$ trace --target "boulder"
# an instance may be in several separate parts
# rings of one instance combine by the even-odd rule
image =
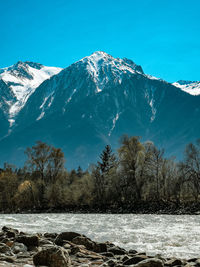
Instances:
[[[17,229],[13,229],[5,226],[3,227],[2,228],[3,233],[7,236],[5,237],[11,238],[15,238],[19,232]]]
[[[137,254],[138,252],[136,250],[130,249],[129,252],[129,254]]]
[[[71,241],[75,238],[79,236],[83,236],[81,234],[73,232],[63,232],[61,233],[56,237],[54,242],[55,242],[56,245],[58,245],[62,246],[65,242],[66,241]]]
[[[30,235],[32,236],[26,235],[23,235],[19,236],[16,240],[17,242],[22,243],[26,246],[29,247],[33,247],[37,246],[35,247],[39,246],[39,239],[37,235]]]
[[[142,256],[137,255],[139,256],[135,256],[131,258],[126,260],[125,262],[124,260],[124,265],[129,265],[136,264],[148,258],[146,255],[140,255]]]
[[[101,255],[109,258],[114,258],[114,254],[111,252],[104,252],[102,253],[101,254]]]
[[[0,243],[0,254],[4,254],[7,255],[12,256],[13,254],[10,247],[3,243]]]
[[[162,260],[154,258],[149,258],[151,259],[147,259],[140,262],[134,265],[134,267],[162,267],[164,266]]]
[[[199,259],[197,258],[192,258],[188,260],[186,261],[188,262],[195,262]]]
[[[111,247],[108,248],[108,252],[112,252],[114,255],[124,255],[128,253],[125,251],[126,250],[119,247],[115,246]]]
[[[53,233],[44,233],[44,237],[48,239],[55,239],[58,235],[59,234]]]
[[[72,243],[76,244],[77,245],[84,245],[87,250],[93,250],[94,246],[94,242],[89,239],[89,238],[82,236],[78,236],[72,239]]]
[[[200,259],[198,259],[195,261],[196,265],[200,266]]]
[[[94,250],[95,252],[100,253],[106,253],[107,251],[107,245],[104,243],[95,243]]]
[[[15,257],[9,256],[2,254],[0,254],[0,262],[4,261],[2,262],[6,261],[5,262],[13,263],[15,261]],[[6,265],[8,264],[4,265],[4,266],[8,266]]]
[[[39,239],[39,246],[52,245],[53,245],[53,242],[48,239],[44,238],[40,238],[42,239]]]
[[[179,259],[174,258],[172,259],[171,259],[165,262],[165,266],[173,266],[182,265],[182,261]]]
[[[40,266],[59,267],[67,267],[71,266],[71,260],[70,260],[68,252],[64,249],[60,247],[56,246],[42,250],[33,256],[33,262],[35,266]]]

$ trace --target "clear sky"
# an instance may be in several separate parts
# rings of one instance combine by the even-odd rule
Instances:
[[[98,50],[104,51],[116,57],[126,57],[131,59],[136,63],[141,65],[146,73],[159,77],[171,82],[182,79],[187,80],[200,80],[199,61],[200,63],[200,0],[0,0],[0,68],[8,66],[13,64],[20,60],[24,61],[28,60],[51,66],[66,67],[72,63]]]

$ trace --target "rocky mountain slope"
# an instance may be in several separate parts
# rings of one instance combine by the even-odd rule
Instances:
[[[15,123],[15,118],[19,112],[23,107],[29,97],[35,90],[43,81],[60,72],[62,68],[51,67],[47,67],[42,65],[38,63],[28,62],[30,61],[22,62],[20,61],[15,64],[11,66],[6,68],[0,69],[0,89],[1,95],[0,104],[0,108],[7,118],[11,126]]]
[[[95,162],[98,155],[106,144],[110,144],[117,149],[119,139],[122,134],[137,135],[142,136],[144,140],[153,140],[157,145],[165,148],[168,155],[175,155],[180,157],[186,143],[199,137],[200,103],[200,96],[189,94],[180,89],[180,84],[171,84],[167,82],[145,74],[140,66],[128,59],[115,58],[103,52],[99,51],[72,64],[55,75],[41,83],[37,88],[33,88],[27,98],[23,97],[26,101],[19,99],[16,85],[16,90],[7,90],[8,84],[4,80],[0,80],[1,92],[6,94],[7,99],[15,99],[12,103],[23,103],[18,105],[12,104],[20,107],[14,118],[15,122],[9,130],[9,134],[0,141],[0,148],[3,154],[0,159],[19,164],[24,162],[23,151],[27,146],[31,146],[37,140],[41,140],[62,148],[67,158],[67,167],[75,167],[79,165],[87,167],[89,162]],[[2,123],[6,124],[6,112],[2,112]],[[7,111],[13,114],[8,107]],[[1,136],[6,135],[2,131]],[[13,118],[10,114],[9,120]]]

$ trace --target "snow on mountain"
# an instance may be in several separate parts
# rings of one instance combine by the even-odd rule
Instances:
[[[192,95],[200,95],[200,81],[187,81],[182,80],[178,81],[172,84],[175,86],[188,93]]]
[[[131,60],[124,58],[125,59],[115,58],[108,54],[102,51],[97,51],[92,54],[92,55],[86,57],[75,63],[82,63],[87,65],[87,69],[96,84],[96,91],[97,93],[102,91],[105,86],[109,81],[109,80],[114,78],[115,82],[120,84],[122,82],[123,74],[136,74],[138,73],[143,74],[143,70],[142,70],[141,66],[137,65]]]
[[[0,119],[1,125],[0,140],[1,160],[18,164],[18,160],[23,160],[25,148],[33,145],[35,141],[40,140],[62,148],[66,156],[69,166],[76,167],[78,157],[80,165],[85,166],[90,162],[94,162],[100,152],[106,144],[111,144],[115,150],[118,146],[118,139],[124,134],[142,136],[144,140],[151,140],[161,147],[166,148],[167,153],[179,156],[185,144],[199,137],[200,113],[199,104],[200,82],[192,82],[180,81],[173,84],[144,73],[141,66],[126,58],[115,58],[104,52],[98,51],[88,56],[83,58],[62,70],[58,68],[46,67],[40,64],[31,62],[20,62],[8,68],[0,69]],[[10,125],[15,122],[14,127],[9,127],[8,118]]]
[[[38,63],[30,62],[29,61],[23,62],[20,61],[15,64],[9,67],[0,70],[0,79],[2,79],[11,90],[15,97],[15,101],[10,101],[9,106],[8,118],[10,122],[11,127],[15,120],[15,117],[18,113],[23,107],[30,96],[35,90],[44,80],[48,79],[52,76],[59,73],[62,69],[61,68],[44,66]]]

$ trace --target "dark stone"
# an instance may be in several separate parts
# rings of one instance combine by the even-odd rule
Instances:
[[[56,233],[44,233],[44,237],[48,239],[48,238],[53,239],[54,239],[59,235]]]
[[[5,261],[11,263],[12,263],[16,260],[14,259],[16,258],[8,256],[1,254],[0,257],[0,261]]]
[[[64,249],[60,247],[56,246],[42,250],[33,256],[33,262],[35,266],[40,266],[59,267],[66,267],[71,266],[71,263],[68,252]]]
[[[67,241],[71,241],[75,238],[79,236],[81,236],[81,234],[73,232],[64,232],[60,233],[56,238],[55,241],[54,241],[56,245],[61,245],[61,246],[63,245],[65,240]]]
[[[72,243],[73,243],[77,245],[83,245],[87,248],[85,249],[91,250],[93,251],[95,244],[95,243],[88,238],[83,236],[79,236],[75,237],[72,241]]]
[[[136,250],[130,249],[129,252],[129,254],[137,254],[138,252]]]
[[[124,262],[125,265],[129,265],[136,264],[148,258],[146,257],[148,256],[142,255],[144,256],[136,256],[131,258]]]
[[[115,246],[114,247],[110,247],[108,248],[108,252],[111,252],[115,255],[124,255],[128,253],[123,249]]]
[[[5,237],[11,238],[15,238],[19,232],[18,231],[17,229],[13,229],[5,226],[3,227],[2,228],[3,233],[7,236]]]
[[[182,265],[182,261],[179,259],[170,259],[172,260],[167,260],[169,261],[165,262],[165,266],[173,266]]]
[[[14,229],[9,227],[3,226],[2,229],[3,232],[7,232],[12,231],[10,232],[15,232],[16,234],[20,232],[16,229]]]
[[[111,259],[107,261],[106,264],[111,267],[115,267],[116,265],[116,260],[112,259]]]
[[[130,257],[126,255],[122,255],[124,256],[121,256],[120,260],[124,263],[126,261],[129,259],[130,259]]]
[[[33,247],[37,246],[35,247],[39,246],[39,239],[37,235],[28,236],[26,235],[22,235],[24,236],[19,236],[16,240],[17,242],[22,243],[28,247]]]
[[[134,267],[163,267],[163,263],[162,260],[154,258],[150,258],[152,259],[147,259],[140,262],[134,265]]]
[[[188,260],[186,261],[188,262],[195,262],[199,259],[197,258],[192,258]]]
[[[10,247],[3,243],[0,243],[0,253],[3,254],[12,255],[12,252]]]
[[[114,258],[114,254],[111,252],[104,252],[102,253],[101,254],[101,255],[109,258]]]
[[[93,251],[99,253],[103,253],[107,252],[107,245],[104,243],[98,243],[92,242],[94,243],[94,247]]]

